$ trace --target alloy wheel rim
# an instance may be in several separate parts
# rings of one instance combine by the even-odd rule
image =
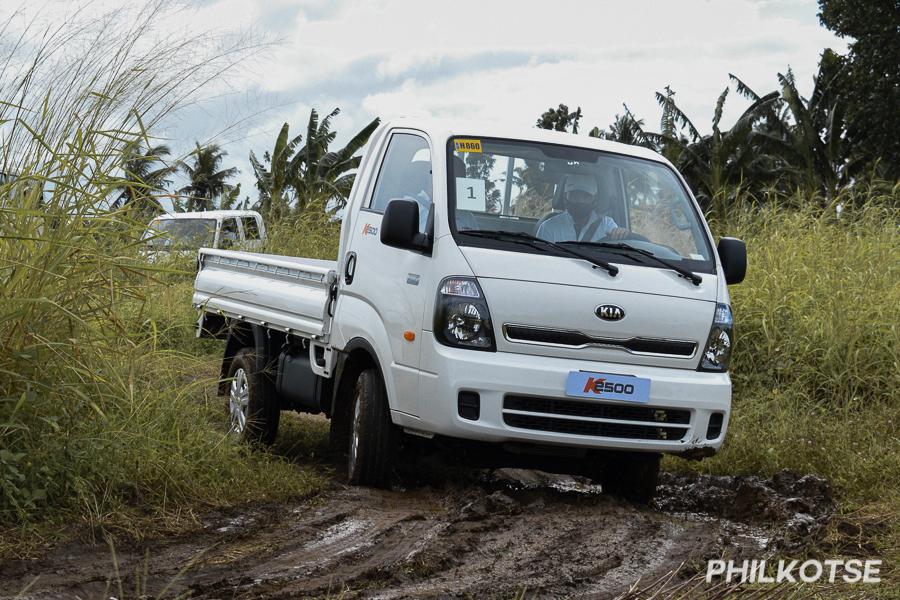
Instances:
[[[358,384],[356,389],[356,393],[354,403],[354,410],[351,431],[350,455],[349,459],[351,472],[355,468],[358,457],[358,450],[360,438],[361,412],[361,406],[363,398],[363,386]]]
[[[230,426],[229,433],[233,435],[238,436],[243,433],[246,427],[249,404],[249,382],[246,373],[243,368],[238,368],[233,377],[229,391],[229,414]]]

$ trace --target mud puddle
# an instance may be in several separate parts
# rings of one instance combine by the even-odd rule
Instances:
[[[828,484],[819,478],[784,472],[768,480],[754,477],[713,477],[663,474],[659,496],[651,507],[638,507],[604,495],[598,487],[576,478],[518,469],[480,471],[480,476],[464,484],[411,485],[390,491],[346,487],[335,482],[329,490],[307,503],[253,507],[210,515],[201,530],[189,535],[117,547],[118,577],[107,546],[63,546],[37,561],[9,561],[0,566],[0,598],[11,598],[30,585],[23,598],[116,598],[137,596],[136,589],[152,597],[168,586],[166,595],[199,598],[298,598],[513,597],[524,589],[526,597],[569,597],[614,598],[638,580],[650,581],[680,567],[683,575],[702,567],[708,558],[759,558],[796,549],[818,536],[834,509]]]

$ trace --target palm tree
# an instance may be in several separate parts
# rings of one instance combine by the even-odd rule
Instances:
[[[188,211],[199,210],[210,210],[215,208],[215,199],[226,193],[229,187],[225,180],[234,177],[237,173],[237,168],[220,169],[221,164],[227,153],[214,143],[203,147],[196,141],[196,149],[190,154],[193,158],[193,164],[182,163],[182,168],[191,181],[188,185],[180,189],[179,193],[187,195],[186,207]]]
[[[141,141],[130,143],[123,149],[123,181],[117,188],[120,192],[112,204],[113,209],[126,208],[135,210],[142,214],[151,215],[164,211],[156,195],[165,190],[172,180],[168,179],[178,168],[178,163],[167,165],[162,158],[170,154],[169,146],[161,145],[145,148]]]

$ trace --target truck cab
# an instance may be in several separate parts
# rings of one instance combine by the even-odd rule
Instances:
[[[388,480],[397,437],[404,434],[488,443],[528,452],[562,455],[572,471],[595,477],[607,488],[644,501],[652,496],[662,452],[697,458],[713,454],[724,441],[732,402],[728,363],[734,336],[728,285],[741,281],[747,264],[744,244],[736,239],[714,240],[684,179],[666,159],[649,150],[567,133],[415,119],[387,123],[374,133],[365,151],[341,227],[340,254],[333,263],[241,253],[201,253],[194,303],[201,312],[200,331],[232,331],[222,375],[234,377],[234,359],[242,343],[275,368],[271,394],[276,405],[330,415],[334,442],[347,451],[350,482],[383,485]],[[259,265],[286,260],[305,275],[275,282],[260,266],[236,267],[251,256]],[[274,352],[254,341],[253,327],[283,335],[288,351]],[[257,403],[244,417],[271,429],[265,416],[278,413]],[[243,342],[234,342],[234,325],[250,325]],[[249,377],[264,365],[247,362],[241,376]],[[294,282],[304,280],[303,294]]]
[[[201,247],[228,249],[239,249],[252,251],[261,249],[266,239],[266,231],[262,217],[257,211],[245,210],[213,210],[181,213],[168,213],[155,217],[149,224],[143,236],[147,253],[156,257],[159,253],[177,252],[193,254]]]

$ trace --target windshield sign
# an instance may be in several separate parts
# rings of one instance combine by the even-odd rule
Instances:
[[[711,272],[713,265],[711,251],[701,222],[686,192],[674,172],[664,164],[600,151],[533,142],[498,140],[468,136],[451,140],[448,170],[452,175],[449,193],[452,222],[461,244],[481,245],[488,236],[474,232],[512,232],[529,235],[585,252],[601,254],[609,261],[660,267],[658,262],[644,259],[629,246],[691,269]],[[504,243],[503,250],[530,252],[527,244]],[[494,236],[493,243],[503,243],[509,236]]]

